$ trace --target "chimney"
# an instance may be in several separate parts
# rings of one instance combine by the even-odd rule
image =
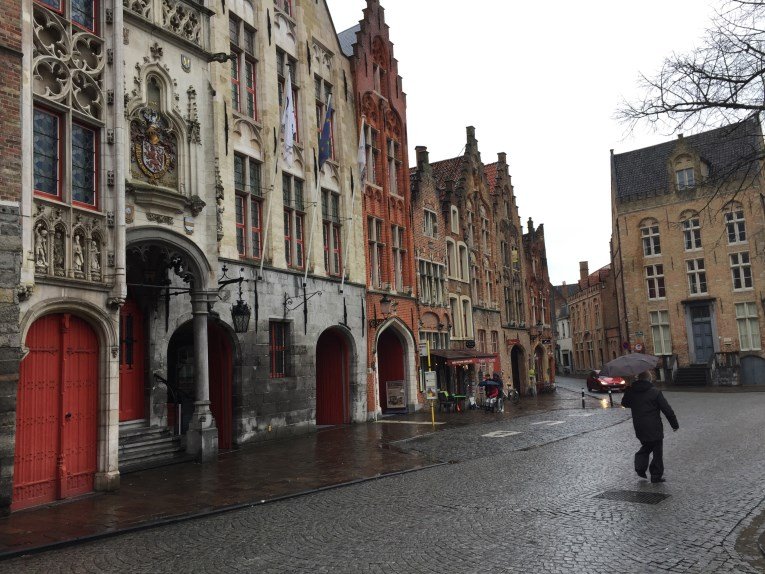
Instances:
[[[498,155],[498,163],[501,165],[506,165],[506,159],[507,161],[506,153],[504,152],[499,152]]]
[[[589,275],[588,262],[589,261],[583,261],[579,263],[580,269],[580,281],[585,283]]]
[[[426,146],[415,146],[416,153],[416,157],[417,165],[418,169],[421,169],[423,164],[429,164],[429,153]]]
[[[467,134],[468,139],[475,139],[475,127],[473,126],[467,126],[466,130]]]

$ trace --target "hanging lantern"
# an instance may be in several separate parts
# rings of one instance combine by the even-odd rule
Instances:
[[[391,314],[391,306],[392,302],[390,298],[385,293],[380,301],[380,306],[382,314],[386,317]]]
[[[245,333],[247,332],[250,320],[250,309],[247,303],[240,299],[232,306],[231,313],[235,333]]]

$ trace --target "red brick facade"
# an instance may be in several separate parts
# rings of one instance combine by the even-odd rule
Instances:
[[[18,1],[8,0],[0,0],[3,16],[0,26],[0,159],[0,200],[19,201],[21,196],[21,69],[22,59],[21,46],[22,42],[21,29],[21,5]]]
[[[422,401],[418,380],[418,335],[414,246],[410,217],[411,209],[410,187],[408,173],[408,149],[406,119],[406,100],[384,17],[384,11],[377,0],[368,0],[350,59],[352,65],[358,124],[364,126],[367,156],[367,176],[363,194],[367,279],[367,319],[368,409],[370,413],[398,409],[387,402],[386,377],[403,378],[406,390],[406,406],[413,408]],[[378,354],[380,339],[384,338],[382,355]],[[383,312],[389,305],[390,313]]]

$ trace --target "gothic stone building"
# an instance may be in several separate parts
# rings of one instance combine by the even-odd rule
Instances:
[[[754,116],[739,123],[630,152],[611,155],[613,236],[612,259],[619,300],[622,337],[636,351],[644,350],[662,357],[659,376],[677,383],[757,384],[765,380],[765,361],[763,357],[762,304],[760,292],[765,282],[765,270],[760,242],[765,228],[760,190],[761,180],[762,135],[758,120]]]
[[[222,9],[216,4],[145,0],[78,3],[68,0],[23,2],[21,112],[20,201],[23,259],[19,326],[25,352],[15,404],[15,432],[4,427],[0,501],[15,510],[91,491],[117,488],[122,471],[187,456],[210,461],[221,448],[310,430],[317,423],[367,420],[367,398],[364,354],[364,253],[346,248],[361,241],[361,202],[353,202],[352,179],[358,180],[355,98],[345,84],[352,70],[341,49],[325,3],[235,0]],[[280,131],[290,83],[295,141],[290,154],[282,154]],[[1,57],[17,58],[12,36],[1,36],[10,49]],[[327,120],[329,137],[319,151],[319,132]],[[13,180],[1,199],[13,202]],[[11,86],[16,68],[3,68]],[[13,142],[9,127],[0,143]]]

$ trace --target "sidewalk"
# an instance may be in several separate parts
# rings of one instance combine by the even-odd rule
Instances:
[[[460,426],[485,423],[551,410],[581,408],[581,398],[568,391],[561,390],[554,394],[523,398],[519,406],[507,405],[503,415],[471,410],[463,413],[436,413],[437,424],[434,430],[430,423],[430,411],[386,417],[378,422],[320,429],[309,435],[247,446],[220,454],[217,461],[205,464],[185,463],[122,475],[120,490],[109,493],[97,493],[15,513],[0,519],[0,559],[50,548],[99,538],[129,531],[264,503],[348,484],[421,469],[445,463],[417,454],[404,453],[394,446],[397,441]],[[596,408],[600,402],[588,397],[588,407]]]

